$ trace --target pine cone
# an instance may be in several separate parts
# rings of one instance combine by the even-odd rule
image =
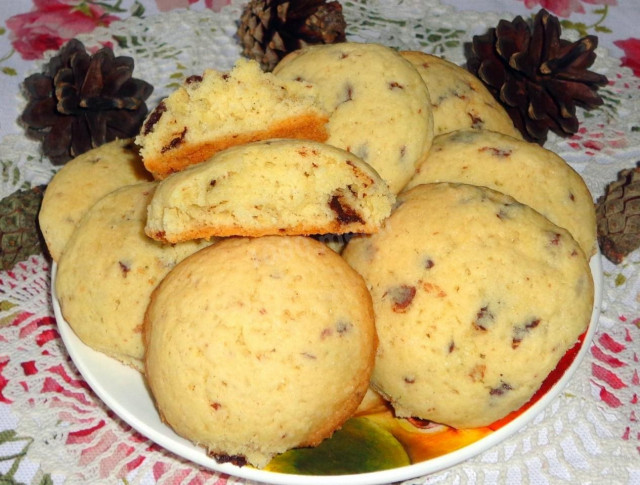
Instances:
[[[325,0],[252,0],[244,7],[237,33],[243,47],[243,55],[259,62],[264,71],[271,71],[279,61],[287,54],[308,45],[337,43],[345,41],[346,22],[342,13],[342,7],[338,1],[325,2]]]
[[[596,203],[596,211],[598,234],[598,240],[602,253],[611,261],[616,264],[621,263],[627,255],[640,246],[640,165],[635,168],[621,171],[618,175],[618,179],[607,186],[605,193]]]
[[[26,260],[30,255],[42,253],[44,247],[37,223],[37,219],[43,196],[45,187],[39,186],[28,190],[19,190],[0,201],[0,261],[2,270],[9,270],[18,262]]]
[[[512,22],[501,20],[496,28],[490,29],[486,34],[474,37],[467,64],[468,69],[478,76],[507,111],[516,126],[527,140],[545,144],[549,130],[561,136],[571,136],[577,132],[579,124],[576,114],[576,105],[588,109],[601,105],[603,101],[597,93],[597,87],[607,85],[607,77],[588,70],[596,58],[595,50],[599,38],[589,35],[573,43],[560,38],[561,28],[558,18],[543,9],[535,17],[531,26],[518,15]]]
[[[26,126],[28,134],[43,142],[42,148],[44,153],[55,165],[59,165],[91,149],[118,138],[128,138],[136,135],[147,113],[145,101],[154,89],[149,83],[132,77],[134,62],[132,58],[123,56],[115,57],[111,49],[105,47],[92,55],[88,54],[80,41],[72,39],[50,61],[45,72],[32,75],[25,79],[24,86],[29,101],[20,118]]]

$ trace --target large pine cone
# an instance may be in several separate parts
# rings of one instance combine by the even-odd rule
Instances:
[[[154,89],[149,83],[132,77],[134,62],[132,58],[124,56],[115,57],[111,49],[104,48],[90,56],[80,41],[73,39],[62,48],[59,54],[51,59],[45,72],[32,75],[25,79],[24,85],[29,101],[20,118],[27,127],[28,134],[43,141],[42,150],[54,164],[59,165],[91,149],[118,138],[128,138],[136,135],[148,111],[145,101]]]
[[[467,64],[468,69],[478,76],[508,112],[515,125],[527,140],[544,144],[550,130],[561,136],[570,136],[578,132],[579,122],[576,113],[576,105],[588,109],[601,105],[603,101],[597,93],[597,88],[607,84],[607,77],[588,70],[596,58],[595,50],[599,39],[591,34],[573,43],[561,38],[561,27],[558,19],[543,9],[535,17],[531,26],[518,15],[512,22],[501,20],[496,28],[490,29],[486,34],[474,37]]]
[[[618,175],[618,179],[607,186],[604,196],[599,198],[596,205],[596,213],[598,226],[598,240],[602,253],[611,261],[616,264],[621,263],[628,254],[640,247],[640,165],[635,168],[623,170]]]
[[[257,60],[265,71],[271,71],[279,61],[287,54],[308,45],[337,43],[345,41],[346,22],[342,13],[342,7],[338,1],[312,0],[252,0],[244,7],[237,33],[243,47],[243,53],[246,57]]]

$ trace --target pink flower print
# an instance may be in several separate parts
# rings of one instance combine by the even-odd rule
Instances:
[[[232,0],[205,0],[205,4],[208,8],[213,10],[214,11],[218,12],[225,6],[230,4]]]
[[[608,5],[612,6],[617,5],[617,0],[524,0],[524,3],[527,8],[531,9],[539,6],[561,17],[568,17],[573,13],[585,13],[583,3],[597,5]]]
[[[120,18],[107,14],[101,6],[85,0],[33,0],[35,6],[32,11],[10,17],[6,22],[7,27],[11,30],[12,45],[23,59],[30,60],[42,58],[45,51],[59,48],[67,41],[82,33],[89,33],[99,26],[107,26],[112,22]]]
[[[10,400],[4,396],[4,392],[5,388],[9,381],[2,373],[4,369],[10,361],[9,356],[0,357],[0,402],[5,403],[11,403],[11,400]]]
[[[588,132],[585,127],[581,127],[575,135],[571,137],[568,145],[575,150],[582,151],[585,155],[594,156],[601,152],[607,153],[611,153],[612,149],[616,150],[628,147],[628,140],[625,133],[619,130],[607,130],[605,124],[598,124],[593,131]]]
[[[622,58],[622,65],[632,69],[636,77],[640,77],[640,39],[634,38],[629,38],[624,40],[613,41],[615,45],[623,50],[625,54]]]

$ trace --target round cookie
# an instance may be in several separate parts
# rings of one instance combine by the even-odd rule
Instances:
[[[47,186],[39,215],[39,224],[49,252],[54,261],[58,261],[67,242],[85,212],[98,200],[109,192],[124,186],[151,180],[151,175],[145,171],[137,149],[130,138],[113,141],[84,153],[70,161],[58,171]]]
[[[155,291],[145,318],[146,376],[161,416],[178,434],[207,448],[209,453],[222,461],[246,462],[261,468],[276,454],[298,446],[314,446],[327,437],[354,412],[367,390],[377,342],[370,296],[361,277],[328,247],[311,238],[300,236],[266,236],[258,238],[229,238],[186,259],[172,270]]]
[[[416,417],[460,428],[470,428],[488,425],[520,407],[529,400],[549,373],[587,327],[591,316],[594,289],[589,266],[583,253],[567,231],[553,224],[534,210],[501,193],[471,185],[441,183],[421,185],[399,196],[399,205],[380,232],[370,236],[354,237],[343,252],[344,259],[365,278],[373,300],[379,344],[371,385],[388,399],[399,417]]]
[[[541,213],[552,222],[567,229],[580,245],[587,257],[591,257],[596,252],[596,223],[593,199],[585,183],[579,174],[558,155],[536,144],[499,133],[483,130],[463,130],[436,137],[428,157],[407,185],[406,190],[424,183],[443,182],[463,183],[488,187],[511,196]]]
[[[144,227],[147,206],[157,184],[149,182],[122,187],[106,195],[90,208],[72,235],[58,263],[55,287],[63,316],[78,336],[86,345],[115,358],[139,370],[143,367],[142,360],[144,353],[142,334],[144,314],[152,291],[169,270],[180,260],[211,243],[191,242],[174,245],[164,245],[144,236]]]
[[[412,175],[413,171],[429,150],[433,136],[433,121],[428,90],[415,68],[393,49],[377,44],[340,43],[336,44],[310,46],[294,52],[285,57],[273,71],[278,77],[308,82],[316,86],[321,101],[330,114],[327,130],[329,134],[328,143],[351,152],[374,167],[395,193],[399,192]]]
[[[462,129],[487,129],[519,138],[523,137],[515,126],[506,111],[476,76],[465,69],[442,58],[419,51],[402,51],[401,55],[412,63],[422,77],[428,88],[431,100],[434,124],[434,136]]]

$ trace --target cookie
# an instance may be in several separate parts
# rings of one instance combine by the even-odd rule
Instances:
[[[326,142],[353,153],[374,167],[395,193],[402,189],[428,151],[433,137],[433,121],[428,90],[415,68],[393,49],[377,44],[340,43],[310,46],[289,54],[275,67],[274,72],[279,78],[313,83],[318,89],[320,98],[330,115],[327,127],[329,137]]]
[[[375,232],[390,213],[395,197],[375,170],[352,154],[327,144],[303,140],[281,139],[257,142],[230,148],[213,156],[210,160],[168,177],[160,182],[149,206],[145,232],[155,239],[172,242],[217,236],[307,235]]]
[[[229,238],[184,260],[171,271],[155,291],[145,319],[146,377],[162,418],[180,435],[206,448],[209,454],[221,461],[245,462],[262,468],[274,455],[295,447],[317,445],[351,416],[366,393],[377,343],[370,297],[361,277],[328,247],[310,238],[299,236],[266,236],[259,238]]]
[[[124,186],[152,180],[150,174],[145,170],[137,150],[131,139],[123,139],[108,143],[84,153],[65,164],[54,176],[47,187],[39,214],[39,224],[50,255],[54,261],[58,261],[67,242],[85,212],[98,200],[111,191]]]
[[[314,86],[296,81],[285,81],[261,70],[257,62],[241,58],[230,72],[206,70],[202,76],[191,76],[155,108],[148,116],[136,141],[141,147],[140,151],[146,168],[158,179],[210,158],[214,153],[229,147],[253,141],[280,137],[309,139],[324,141],[327,137],[325,126],[328,116],[317,100]]]
[[[422,77],[429,90],[434,123],[434,136],[462,129],[481,129],[490,130],[506,134],[518,138],[522,138],[521,134],[515,126],[506,111],[478,78],[464,68],[442,58],[418,51],[402,51],[401,55],[413,64]]]
[[[192,242],[175,245],[164,245],[144,236],[144,226],[147,206],[152,196],[156,184],[151,181],[121,188],[109,193],[92,206],[73,233],[58,263],[55,289],[63,316],[79,338],[87,345],[139,370],[143,368],[142,360],[144,352],[142,333],[144,315],[152,290],[177,262],[210,243]]]
[[[460,184],[439,183],[420,185],[400,195],[398,205],[379,233],[369,236],[355,236],[342,253],[345,260],[363,276],[372,295],[379,343],[371,385],[391,402],[398,417],[415,417],[459,428],[486,426],[518,409],[530,399],[567,350],[573,346],[589,324],[594,296],[594,288],[588,263],[580,247],[566,230],[555,225],[529,207],[504,194],[482,187]]]
[[[579,174],[559,156],[537,144],[498,133],[482,130],[464,130],[436,137],[430,154],[407,186],[407,190],[422,183],[439,182],[454,182],[485,186],[504,193],[535,209],[554,223],[567,229],[580,245],[588,258],[596,252],[596,223],[593,199],[588,188]]]

